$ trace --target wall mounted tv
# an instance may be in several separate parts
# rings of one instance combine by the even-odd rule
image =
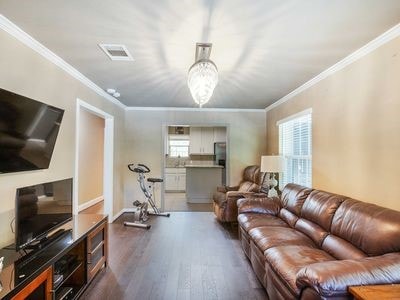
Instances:
[[[0,88],[0,173],[5,173],[34,170],[45,169],[49,167],[50,162],[64,112],[63,110],[23,96],[10,92]]]
[[[38,242],[50,232],[72,219],[72,178],[62,180],[34,185],[17,189],[16,196],[16,215],[15,219],[16,249],[19,250],[31,244]]]

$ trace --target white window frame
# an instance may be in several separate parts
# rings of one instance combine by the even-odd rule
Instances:
[[[306,186],[312,187],[312,109],[307,109],[278,121],[277,123],[279,134],[279,151],[280,155],[284,156],[286,162],[283,173],[280,178],[279,187],[282,190],[287,183],[295,183]],[[295,130],[291,131],[292,136],[285,139],[283,135],[284,126],[300,126],[295,123],[301,121],[305,121],[309,122],[308,133],[304,136],[305,140],[298,142],[299,147],[298,151],[303,152],[302,154],[294,153],[294,138]],[[293,172],[294,165],[298,165],[298,172]],[[301,148],[305,141],[307,145],[306,148]],[[291,145],[283,145],[286,143],[291,143]],[[300,133],[300,139],[303,138]]]
[[[189,140],[183,139],[170,139],[168,142],[168,146],[169,156],[172,157],[178,158],[179,157],[189,157]],[[177,152],[172,149],[174,148],[186,148],[186,155],[181,155],[179,154],[175,155],[174,152]],[[181,145],[183,146],[175,145],[170,145],[172,144],[170,143],[175,141],[183,141],[187,142],[187,145]]]

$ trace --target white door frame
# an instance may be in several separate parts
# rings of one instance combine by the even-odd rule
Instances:
[[[226,123],[197,123],[183,122],[183,124],[177,124],[172,122],[162,123],[162,146],[161,169],[161,175],[165,180],[166,156],[166,147],[168,147],[167,143],[168,137],[168,126],[179,126],[202,127],[225,127],[226,129],[226,167],[225,165],[226,173],[226,185],[229,186],[230,184],[230,124]],[[165,209],[165,181],[161,188],[161,210],[164,211]]]
[[[103,185],[104,209],[104,214],[109,215],[108,221],[111,223],[113,219],[113,166],[114,144],[114,116],[111,115],[89,104],[78,98],[77,99],[76,111],[75,154],[74,186],[73,193],[74,194],[73,201],[73,214],[79,214],[79,204],[78,200],[79,196],[79,147],[80,125],[80,113],[82,109],[104,119],[105,123],[104,136],[104,150]]]

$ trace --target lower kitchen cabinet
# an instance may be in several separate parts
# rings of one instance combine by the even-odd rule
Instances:
[[[168,192],[184,192],[186,189],[186,169],[184,168],[166,168],[165,171],[165,191]]]

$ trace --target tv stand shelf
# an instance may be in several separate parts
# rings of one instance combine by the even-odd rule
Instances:
[[[107,261],[108,233],[108,218],[104,215],[87,215],[74,216],[72,221],[65,225],[67,229],[55,239],[36,251],[32,251],[25,255],[21,254],[7,247],[0,250],[0,256],[5,256],[5,266],[0,276],[0,280],[3,287],[0,291],[0,299],[44,299],[49,300],[78,299],[85,289],[102,268],[106,267]],[[58,282],[54,281],[59,278]]]

